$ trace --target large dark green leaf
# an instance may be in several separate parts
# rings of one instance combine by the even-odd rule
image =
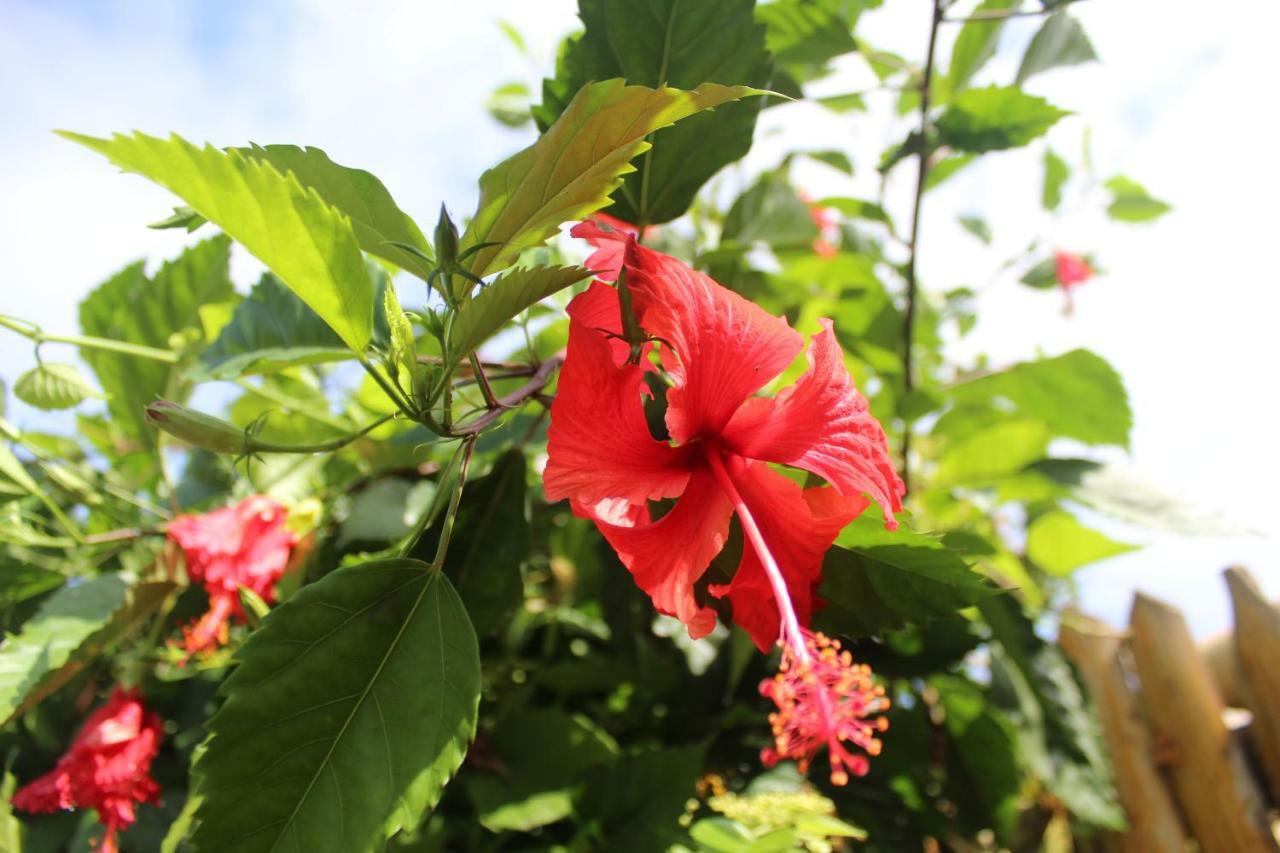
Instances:
[[[824,560],[821,596],[829,604],[814,617],[818,627],[831,633],[854,636],[865,635],[950,615],[993,594],[995,589],[972,570],[959,554],[943,546],[940,540],[902,528],[895,532],[885,531],[878,513],[869,509],[842,532]]]
[[[165,263],[151,280],[145,276],[141,262],[129,266],[95,289],[79,306],[80,327],[86,334],[169,350],[171,337],[180,334],[196,343],[203,337],[200,308],[232,299],[235,294],[228,272],[230,242],[219,235],[187,249],[176,260]],[[114,352],[86,349],[82,356],[90,364],[108,396],[113,428],[146,447],[154,444],[156,432],[145,421],[143,408],[160,396],[176,396],[170,384],[174,368],[172,364]]]
[[[1055,67],[1073,65],[1096,60],[1097,56],[1081,24],[1065,11],[1059,11],[1046,18],[1028,46],[1021,62],[1015,82],[1020,86],[1033,75]]]
[[[218,339],[200,355],[203,370],[211,377],[225,379],[246,375],[273,372],[287,367],[349,358],[351,354],[336,332],[274,275],[266,273],[254,286],[248,297],[238,305],[230,322],[221,329]]]
[[[978,153],[1022,146],[1046,132],[1051,126],[1068,113],[1053,106],[1043,99],[1023,92],[1015,87],[990,86],[982,89],[968,89],[956,95],[937,122],[940,143],[962,151]]]
[[[211,739],[196,766],[202,797],[194,840],[197,850],[224,852],[285,850],[344,853],[381,850],[385,839],[400,828],[416,826],[423,812],[435,804],[447,779],[455,772],[474,733],[480,688],[478,647],[466,611],[447,578],[418,561],[400,559],[341,568],[308,586],[273,611],[236,655],[240,664],[224,684],[225,704],[208,725]]]
[[[523,593],[522,565],[527,558],[531,545],[526,488],[526,462],[522,450],[514,449],[498,458],[488,475],[466,484],[445,562],[445,572],[453,582],[469,613],[477,634],[482,637],[498,631],[521,602]],[[438,531],[423,538],[415,554],[430,560],[438,540]]]
[[[1023,780],[1016,748],[1016,733],[1002,714],[989,706],[984,692],[969,680],[950,675],[933,677],[930,682],[936,690],[945,711],[944,724],[947,735],[947,793],[959,806],[959,818],[971,833],[992,827],[1001,840],[1008,840],[1015,829],[1019,811],[1019,796]]]
[[[271,163],[281,174],[292,173],[303,187],[314,191],[325,201],[350,219],[352,228],[361,248],[425,279],[431,273],[431,264],[415,254],[390,244],[394,243],[409,244],[430,257],[431,247],[415,222],[397,206],[390,193],[379,179],[369,172],[335,164],[323,150],[312,147],[302,148],[292,145],[253,146],[235,149],[246,156]]]
[[[629,83],[653,87],[671,86],[691,90],[709,83],[760,88],[769,84],[771,69],[764,28],[753,18],[754,0],[652,0],[639,5],[629,0],[579,0],[579,13],[586,31],[566,46],[555,78],[544,83],[544,102],[534,113],[543,128],[565,109],[570,97],[589,81],[620,77]],[[725,106],[712,114],[694,117],[652,136],[653,146],[616,194],[610,213],[626,221],[644,224],[664,223],[685,213],[700,187],[724,166],[742,157],[750,148],[755,122],[763,99]]]
[[[1099,726],[1072,667],[1057,647],[1041,639],[1013,596],[1003,596],[985,601],[979,606],[997,644],[993,658],[993,699],[1006,711],[1018,735],[1020,755],[1033,774],[1081,820],[1100,827],[1124,828],[1124,817],[1112,781]]]
[[[361,247],[348,216],[294,176],[282,174],[270,162],[245,156],[236,150],[223,151],[208,145],[200,148],[173,134],[167,141],[140,133],[103,139],[64,132],[68,138],[98,152],[123,169],[137,173],[170,190],[248,249],[322,317],[355,353],[363,353],[372,335],[374,287],[367,273]]]
[[[462,238],[464,248],[488,241],[498,244],[478,251],[470,263],[473,272],[483,277],[511,265],[523,250],[543,244],[566,221],[582,218],[608,205],[610,195],[622,184],[622,176],[632,171],[631,159],[650,149],[649,134],[698,113],[760,92],[744,86],[702,85],[691,91],[626,85],[623,80],[615,79],[584,86],[537,142],[481,175],[480,198],[476,214]]]
[[[1023,417],[1042,421],[1054,435],[1076,439],[1091,444],[1128,445],[1132,414],[1122,380],[1108,362],[1088,350],[1078,349],[1057,357],[1024,362],[1004,371],[967,382],[955,387],[951,394],[959,403],[985,403],[995,400],[1002,400],[1012,404]]]
[[[994,56],[1005,22],[1003,17],[983,17],[1013,9],[1020,5],[1021,0],[985,0],[975,8],[975,17],[962,25],[953,46],[946,80],[952,93],[958,92],[966,87],[974,75]]]
[[[174,587],[168,583],[143,583],[131,588],[116,574],[105,574],[95,578],[69,583],[49,596],[17,634],[6,638],[0,653],[0,724],[23,712],[65,683],[108,645],[126,635],[156,609]]]

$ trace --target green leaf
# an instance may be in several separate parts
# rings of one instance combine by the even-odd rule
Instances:
[[[145,276],[141,262],[129,266],[90,293],[78,308],[83,333],[168,350],[175,335],[196,344],[204,338],[201,308],[235,298],[229,275],[230,241],[221,234],[187,249],[177,258],[164,264],[152,279]],[[146,448],[154,445],[157,433],[144,421],[144,406],[169,393],[175,365],[119,353],[84,348],[82,357],[93,369],[108,396],[112,427]]]
[[[754,0],[703,0],[697,3],[683,3],[679,0],[650,0],[639,13],[633,0],[579,0],[579,10],[586,32],[568,44],[558,64],[556,79],[544,81],[544,103],[534,111],[541,128],[545,128],[575,92],[586,83],[614,78],[656,89],[668,86],[686,90],[700,90],[708,84],[761,88],[771,81],[771,62],[765,46],[765,29],[753,18]],[[686,212],[699,189],[721,168],[745,155],[750,148],[757,115],[764,104],[764,99],[724,107],[711,115],[697,116],[652,136],[653,147],[629,177],[608,212],[625,221],[643,225],[668,222]]]
[[[1033,75],[1052,68],[1079,64],[1092,61],[1098,58],[1081,24],[1065,11],[1059,11],[1047,17],[1031,40],[1023,56],[1015,81],[1016,85],[1021,86]]]
[[[889,224],[890,220],[888,214],[880,204],[855,198],[845,197],[827,197],[815,202],[816,206],[824,208],[834,208],[843,215],[850,218],[871,220]]]
[[[961,384],[952,390],[952,396],[959,402],[983,402],[1000,399],[1012,404],[1025,417],[1037,419],[1046,425],[1054,435],[1077,439],[1088,444],[1128,446],[1132,415],[1122,379],[1107,361],[1087,350],[1077,349],[1060,356],[1021,363],[1007,370]]]
[[[743,86],[703,85],[692,91],[626,86],[622,80],[615,79],[583,86],[552,126],[534,144],[484,173],[480,180],[480,199],[477,211],[461,241],[464,248],[488,241],[499,244],[477,251],[470,270],[483,277],[511,265],[523,250],[543,244],[565,221],[580,219],[608,205],[608,196],[622,184],[622,176],[633,170],[629,161],[651,148],[647,135],[704,110],[762,92]]]
[[[1124,176],[1116,176],[1107,181],[1105,187],[1112,192],[1112,200],[1107,210],[1110,217],[1115,220],[1129,222],[1144,222],[1156,219],[1170,211],[1172,207],[1168,203],[1152,197],[1142,185]]]
[[[775,248],[807,246],[820,234],[807,205],[780,171],[762,173],[758,181],[735,200],[725,217],[722,233],[722,242],[735,242],[746,247],[758,241]]]
[[[990,226],[985,219],[979,216],[971,215],[961,215],[958,219],[959,224],[968,232],[985,244],[990,245],[993,235]]]
[[[266,160],[251,158],[235,149],[223,151],[206,144],[202,149],[173,134],[167,141],[140,133],[103,139],[63,132],[64,136],[102,154],[123,169],[138,173],[169,189],[246,248],[276,274],[338,333],[351,350],[362,354],[371,340],[373,317],[373,289],[350,217],[329,203],[314,187],[304,186],[296,175],[283,175]]]
[[[385,287],[383,306],[389,329],[389,344],[387,360],[392,379],[407,387],[418,370],[416,343],[413,327],[401,306],[393,286]]]
[[[531,121],[530,104],[531,94],[527,86],[520,82],[509,82],[498,87],[491,93],[485,105],[490,115],[496,120],[509,127],[520,128]]]
[[[58,588],[66,582],[66,577],[59,572],[16,561],[9,557],[0,557],[0,612],[21,602]]]
[[[240,376],[271,373],[290,367],[347,359],[352,355],[335,331],[274,275],[266,272],[254,286],[248,297],[237,306],[230,322],[223,327],[216,341],[200,354],[203,375],[218,379],[233,379]]]
[[[6,768],[3,774],[3,780],[0,784],[0,849],[8,853],[23,853],[22,834],[22,825],[14,813],[12,805],[12,798],[18,787],[16,777]]]
[[[1047,210],[1055,210],[1059,207],[1062,197],[1062,188],[1069,177],[1070,171],[1066,162],[1055,153],[1052,149],[1046,148],[1043,156],[1044,170],[1044,179],[1042,191],[1042,206]]]
[[[236,654],[240,665],[224,683],[225,705],[209,722],[210,739],[195,768],[202,797],[194,839],[196,850],[230,853],[284,849],[344,853],[381,850],[385,839],[401,828],[416,826],[423,812],[433,807],[449,777],[456,771],[475,729],[480,682],[478,646],[463,605],[446,577],[416,560],[395,559],[342,568],[303,588],[269,615]]]
[[[979,607],[998,645],[993,649],[992,696],[1013,722],[1022,761],[1080,820],[1102,828],[1121,829],[1125,826],[1124,814],[1113,786],[1100,729],[1075,673],[1060,650],[1037,636],[1031,623],[1012,596],[1001,596],[984,601]]]
[[[25,704],[29,696],[45,686],[93,635],[105,628],[111,616],[126,604],[128,585],[116,574],[105,574],[96,578],[67,585],[50,595],[17,634],[8,636],[0,650],[0,722],[6,722],[14,717]]]
[[[1009,839],[1016,828],[1023,777],[1016,748],[1016,733],[1002,713],[989,705],[986,697],[977,685],[967,679],[949,675],[930,678],[930,685],[935,688],[945,711],[944,724],[947,736],[947,793],[960,807],[959,818],[971,833],[990,827],[995,830],[999,839]]]
[[[1135,550],[1136,546],[1113,540],[1101,533],[1083,525],[1070,513],[1060,510],[1055,510],[1039,516],[1028,526],[1026,552],[1029,559],[1042,569],[1058,577],[1065,577],[1081,567],[1106,558]]]
[[[627,756],[607,765],[599,765],[587,774],[583,793],[577,805],[577,811],[583,823],[598,821],[609,843],[608,849],[617,853],[649,853],[656,850],[665,850],[682,836],[677,822],[687,802],[695,793],[695,783],[702,770],[705,747],[697,745],[648,752]]]
[[[1062,117],[1070,114],[1053,106],[1043,99],[1023,92],[1015,87],[990,86],[982,89],[969,89],[957,94],[937,122],[940,143],[962,151],[978,153],[1022,146],[1044,133]]]
[[[853,161],[844,152],[837,150],[802,151],[802,156],[825,164],[851,177],[854,173]]]
[[[820,629],[851,636],[872,634],[949,615],[994,594],[996,590],[969,567],[962,557],[934,538],[902,528],[886,532],[878,512],[869,509],[843,530],[824,560],[821,596],[829,604],[814,617]]]
[[[996,17],[980,20],[982,16],[1014,9],[1021,4],[1021,0],[986,0],[974,8],[975,18],[963,24],[953,46],[947,80],[951,92],[958,92],[965,88],[974,75],[994,56],[1005,22],[1004,18]]]
[[[1004,419],[993,424],[957,438],[949,442],[940,456],[938,466],[933,475],[933,484],[946,487],[963,486],[972,488],[990,486],[1004,479],[1015,476],[1027,465],[1043,457],[1047,450],[1050,438],[1049,431],[1044,424],[1036,420],[1018,419]]]
[[[1052,256],[1038,262],[1033,266],[1021,277],[1020,282],[1035,289],[1044,290],[1052,289],[1058,286],[1056,259]]]
[[[101,396],[96,389],[80,372],[78,368],[71,364],[44,362],[20,376],[14,384],[13,391],[17,397],[31,406],[44,410],[54,410],[72,408],[87,399]]]
[[[162,220],[149,224],[148,228],[159,230],[175,228],[183,228],[189,233],[193,232],[205,224],[207,220],[194,211],[191,207],[184,205],[174,207],[171,215]]]
[[[796,81],[804,82],[826,75],[830,70],[828,62],[836,57],[856,51],[859,46],[853,35],[861,8],[860,3],[849,3],[844,0],[776,0],[756,7],[755,16],[765,27],[766,45],[776,64]]]
[[[281,174],[291,173],[305,189],[314,191],[323,201],[349,219],[353,232],[362,249],[424,279],[431,273],[432,265],[414,253],[390,244],[397,243],[412,245],[426,256],[431,257],[431,247],[416,223],[399,208],[383,183],[369,172],[336,164],[319,148],[288,145],[254,146],[232,149],[249,158],[268,162]]]
[[[450,358],[456,363],[477,349],[507,323],[529,307],[569,286],[590,276],[590,271],[579,267],[530,267],[512,269],[487,286],[473,299],[466,302],[460,307],[452,325],[450,345]]]
[[[466,484],[445,561],[445,572],[458,590],[479,636],[485,637],[501,630],[523,599],[523,578],[521,568],[532,546],[526,483],[527,464],[522,450],[513,449],[499,457],[487,475]],[[439,536],[436,531],[424,538],[415,551],[416,556],[434,556]]]
[[[955,174],[975,161],[977,157],[973,154],[957,154],[944,157],[931,167],[926,177],[925,189],[930,190],[942,184]]]
[[[697,821],[690,829],[690,836],[700,845],[700,849],[712,851],[712,853],[750,853],[754,837],[746,827],[736,821],[723,817],[711,817]]]
[[[580,795],[585,772],[592,766],[615,758],[618,750],[612,739],[585,717],[554,709],[537,710],[520,707],[505,714],[496,724],[486,742],[503,771],[471,774],[466,779],[466,787],[482,826],[493,832],[512,831],[527,832],[571,816],[574,797]]]

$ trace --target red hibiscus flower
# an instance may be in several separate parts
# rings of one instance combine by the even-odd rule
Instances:
[[[270,498],[256,494],[231,506],[200,515],[182,516],[169,523],[167,535],[183,549],[189,579],[204,586],[210,599],[210,610],[192,626],[184,629],[184,647],[189,654],[214,648],[226,642],[228,624],[232,617],[245,619],[238,592],[241,587],[249,588],[269,603],[275,601],[275,585],[287,568],[291,551],[297,540],[296,535],[285,527],[286,509]]]
[[[831,258],[838,254],[839,228],[838,222],[832,210],[815,203],[807,193],[800,192],[799,197],[807,206],[812,221],[819,228],[819,235],[812,241],[812,247],[815,253],[824,258]]]
[[[641,237],[641,228],[604,213],[596,213],[589,219],[578,224],[571,232],[573,236],[584,238],[597,250],[587,258],[586,267],[597,272],[599,278],[605,281],[615,281],[622,264],[625,242],[620,236]],[[643,229],[643,240],[652,237],[658,230],[657,226],[649,226]]]
[[[126,691],[116,687],[107,703],[88,718],[67,752],[58,761],[54,769],[17,791],[11,800],[13,806],[24,811],[38,813],[77,808],[95,809],[106,830],[100,849],[104,853],[117,852],[116,833],[134,823],[136,803],[158,803],[160,787],[149,774],[149,768],[158,751],[162,733],[162,722],[159,716],[146,710],[136,689]]]
[[[654,439],[644,417],[645,373],[653,343],[647,345],[640,365],[628,363],[620,340],[620,302],[616,290],[598,281],[569,304],[570,337],[551,417],[544,483],[548,500],[570,499],[574,514],[593,520],[658,610],[681,619],[692,637],[704,636],[714,628],[716,612],[699,599],[694,587],[727,539],[731,515],[737,514],[747,544],[732,582],[708,587],[709,595],[729,598],[735,620],[764,652],[778,642],[784,647],[784,682],[814,677],[829,658],[845,670],[853,666],[829,639],[806,631],[821,573],[822,558],[840,530],[875,499],[892,529],[904,488],[888,455],[884,432],[853,385],[828,320],[810,343],[808,373],[773,399],[754,396],[800,354],[805,342],[788,324],[673,258],[637,245],[634,237],[581,222],[571,234],[614,241],[640,326],[661,346],[659,363],[668,382],[666,424],[672,442]],[[867,679],[832,677],[821,690],[776,691],[775,749],[765,758],[793,757],[805,765],[820,745],[829,746],[834,780],[865,769],[842,748],[855,718],[860,737],[866,716],[885,706]],[[804,489],[768,465],[775,462],[815,473],[832,485]],[[677,498],[670,510],[655,520],[648,501]],[[587,263],[600,270],[604,248]],[[840,685],[853,692],[844,698],[831,691]]]
[[[1066,298],[1068,314],[1071,310],[1073,305],[1072,292],[1075,288],[1089,280],[1093,276],[1095,271],[1087,260],[1082,256],[1059,250],[1055,254],[1055,272],[1058,283]]]

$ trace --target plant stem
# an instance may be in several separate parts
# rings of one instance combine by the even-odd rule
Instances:
[[[252,452],[275,453],[321,453],[337,450],[361,438],[380,426],[397,417],[398,413],[391,413],[378,418],[356,432],[325,442],[308,445],[282,445],[259,441],[255,439],[248,439],[246,443],[246,450]]]
[[[49,334],[43,332],[39,327],[16,318],[0,315],[0,325],[28,338],[38,345],[45,343],[60,343],[72,345],[82,348],[104,350],[145,358],[170,364],[176,364],[179,360],[178,354],[172,351],[92,336],[76,336]]]
[[[473,375],[480,388],[487,407],[490,409],[498,408],[499,405],[495,397],[483,367],[476,354],[473,351],[469,356],[469,361],[473,371]]]
[[[1029,10],[997,10],[979,11],[967,16],[942,18],[941,23],[964,23],[972,21],[996,21],[1010,18],[1027,17],[1036,17],[1055,13],[1066,6],[1073,5],[1084,0],[1062,0],[1051,7]]]
[[[529,399],[536,397],[549,382],[552,375],[561,362],[560,357],[554,357],[542,363],[530,380],[518,389],[497,400],[498,408],[488,410],[472,422],[448,433],[452,437],[463,437],[476,435],[503,415],[505,410],[515,408]]]
[[[903,350],[902,355],[904,396],[914,390],[913,358],[915,314],[918,295],[917,264],[922,202],[925,189],[930,157],[929,134],[929,112],[931,105],[931,91],[938,31],[943,18],[943,0],[934,0],[930,32],[920,91],[919,126],[920,143],[916,184],[912,212],[912,222],[908,248],[909,253],[906,265],[906,302],[903,320]],[[910,478],[910,465],[911,425],[904,420],[901,475],[904,484],[909,490]]]
[[[462,454],[460,465],[448,507],[443,521],[435,555],[431,564],[434,569],[441,570],[444,564],[465,483],[470,461],[475,447],[476,437],[471,436],[463,440],[458,452]]]
[[[394,387],[387,379],[383,377],[367,359],[360,358],[359,362],[364,370],[371,376],[384,392],[406,416],[417,419],[412,408],[399,390]]]

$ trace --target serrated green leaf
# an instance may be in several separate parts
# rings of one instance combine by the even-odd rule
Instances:
[[[940,143],[962,151],[978,153],[1022,146],[1044,133],[1068,112],[1053,106],[1043,99],[1023,92],[1015,87],[990,86],[982,89],[968,89],[956,95],[936,123]]]
[[[129,586],[115,574],[106,574],[96,578],[67,585],[50,596],[17,634],[7,637],[0,649],[0,721],[6,722],[15,716],[26,700],[71,660],[82,644],[105,627],[112,614],[125,606]]]
[[[331,204],[313,187],[304,186],[295,175],[283,175],[267,161],[248,157],[236,150],[223,151],[206,144],[202,149],[173,134],[167,141],[140,133],[103,139],[63,131],[63,136],[102,154],[122,168],[141,175],[169,189],[255,255],[337,332],[352,351],[363,353],[372,335],[374,293],[350,218]]]
[[[274,275],[266,272],[254,286],[247,298],[237,305],[231,321],[223,327],[218,338],[200,354],[202,373],[210,378],[231,379],[241,376],[271,373],[290,367],[348,359],[351,353],[336,332]]]
[[[481,175],[479,206],[461,241],[464,249],[486,241],[499,244],[479,250],[470,264],[473,272],[482,277],[511,265],[523,250],[544,243],[564,222],[585,217],[607,205],[609,195],[621,185],[623,176],[633,170],[630,160],[651,148],[647,135],[699,112],[760,92],[744,86],[703,85],[692,91],[627,85],[619,79],[585,85],[537,142]]]
[[[966,382],[952,389],[952,396],[958,402],[985,402],[995,399],[1002,399],[1014,405],[1021,415],[1043,422],[1054,435],[1076,439],[1091,444],[1111,444],[1127,447],[1132,423],[1132,414],[1122,380],[1108,362],[1088,350],[1078,349],[1057,357],[1024,362],[1001,372]]]
[[[996,590],[972,569],[958,553],[945,547],[938,539],[903,528],[887,532],[878,513],[870,509],[844,529],[825,558],[820,596],[829,604],[814,617],[818,628],[840,635],[860,636],[947,616],[994,594]]]
[[[148,224],[148,228],[159,230],[175,228],[183,228],[189,233],[194,232],[208,221],[187,205],[174,206],[172,215],[154,223]]]
[[[1097,55],[1081,24],[1066,11],[1059,11],[1048,16],[1033,37],[1024,54],[1014,83],[1020,86],[1033,75],[1052,68],[1079,64],[1095,60]]]
[[[1116,541],[1093,529],[1086,527],[1067,511],[1055,510],[1037,517],[1027,528],[1027,557],[1042,569],[1056,576],[1065,577],[1081,567],[1100,560],[1135,550],[1136,546]]]
[[[268,162],[281,174],[291,173],[304,188],[315,191],[326,203],[350,219],[351,227],[362,249],[424,279],[431,273],[432,264],[418,255],[390,244],[397,243],[412,245],[429,258],[432,248],[416,223],[400,209],[383,183],[370,172],[336,164],[319,148],[277,144],[234,149],[247,157]]]
[[[989,17],[994,13],[1009,11],[1021,5],[1021,0],[986,0],[975,7],[972,17],[962,25],[953,46],[949,67],[946,77],[949,90],[954,93],[966,88],[972,78],[995,54],[1005,22],[1003,17]]]
[[[455,772],[474,733],[480,689],[478,646],[463,605],[446,577],[418,561],[398,559],[341,568],[310,584],[275,609],[237,653],[238,667],[224,684],[225,705],[209,722],[210,738],[196,765],[202,799],[193,840],[196,850],[223,853],[301,849],[316,853],[358,853],[381,850],[386,838],[401,828],[416,826],[423,812],[435,804],[448,778]]]
[[[1062,188],[1069,177],[1070,171],[1066,162],[1051,149],[1046,148],[1043,156],[1044,172],[1044,178],[1041,197],[1042,205],[1046,210],[1055,210],[1059,207],[1062,197]]]
[[[722,242],[733,242],[746,246],[762,241],[772,247],[789,247],[808,246],[820,233],[810,213],[809,206],[801,199],[784,174],[776,171],[763,173],[756,182],[734,201],[725,217],[722,234]]]
[[[765,30],[753,17],[754,0],[706,0],[693,4],[672,0],[651,0],[638,15],[633,0],[579,0],[579,13],[586,31],[566,46],[553,80],[544,81],[544,103],[535,109],[535,117],[543,129],[565,109],[570,97],[588,82],[614,78],[656,89],[667,86],[700,91],[707,83],[760,88],[771,82],[771,62],[765,46]],[[636,165],[608,211],[622,220],[643,225],[667,222],[685,213],[700,187],[725,165],[743,156],[750,148],[756,119],[764,100],[728,105],[712,114],[693,117],[652,137],[653,148]]]
[[[141,262],[130,265],[91,292],[79,307],[79,320],[83,333],[168,350],[175,335],[196,344],[203,338],[201,307],[231,301],[235,295],[229,275],[230,240],[220,234],[186,249],[180,256],[162,265],[153,278],[146,278]],[[155,445],[156,433],[145,421],[144,407],[160,397],[175,396],[170,387],[175,365],[119,353],[85,348],[81,356],[92,367],[107,396],[112,428],[145,448]]]
[[[58,572],[17,561],[9,557],[0,557],[0,610],[4,610],[21,602],[58,588],[66,582],[66,577]]]
[[[505,324],[536,303],[589,276],[591,271],[578,267],[530,267],[514,269],[501,276],[460,307],[452,325],[450,344],[450,358],[455,364],[465,358],[501,329]]]
[[[80,372],[78,368],[71,364],[45,362],[19,376],[13,387],[14,394],[29,405],[44,410],[55,410],[71,408],[87,399],[101,396],[96,389]]]
[[[1115,220],[1129,222],[1145,222],[1154,220],[1167,213],[1172,209],[1171,205],[1150,195],[1142,185],[1124,176],[1116,176],[1107,181],[1105,187],[1112,192],[1112,200],[1107,209],[1109,216]]]

